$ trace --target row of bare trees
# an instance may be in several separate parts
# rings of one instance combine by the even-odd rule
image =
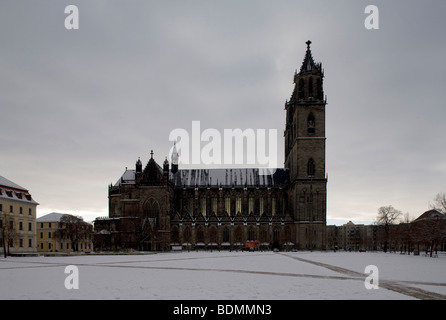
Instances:
[[[377,224],[382,226],[384,230],[383,249],[386,253],[390,246],[393,248],[399,248],[409,253],[414,250],[420,251],[421,246],[432,255],[434,251],[437,251],[439,246],[446,241],[446,193],[438,193],[434,199],[434,203],[430,205],[431,210],[427,212],[415,220],[411,221],[408,214],[403,216],[402,212],[396,209],[392,205],[380,207],[378,211]],[[399,221],[399,224],[395,224]]]

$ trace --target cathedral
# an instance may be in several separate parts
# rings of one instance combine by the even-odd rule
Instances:
[[[301,67],[294,74],[294,89],[290,98],[285,104],[286,120],[284,134],[285,168],[278,168],[271,174],[260,174],[259,168],[203,169],[182,169],[178,164],[178,154],[174,148],[170,164],[166,159],[161,167],[153,158],[153,150],[146,166],[138,158],[134,169],[127,169],[115,184],[108,187],[109,216],[95,219],[95,249],[174,250],[235,250],[243,248],[246,241],[255,241],[259,249],[304,250],[324,250],[326,245],[326,222],[327,178],[325,170],[325,113],[326,99],[323,92],[323,82],[324,74],[321,63],[315,63],[310,47],[312,41],[306,41],[307,47]]]

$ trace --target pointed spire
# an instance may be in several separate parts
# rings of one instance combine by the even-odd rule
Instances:
[[[178,165],[179,154],[178,153],[176,147],[176,141],[174,141],[174,144],[171,157],[172,164],[174,164]]]
[[[174,141],[174,144],[172,152],[171,159],[172,164],[171,171],[172,173],[176,173],[178,170],[178,163],[179,155],[176,148],[176,141]]]
[[[306,54],[303,61],[300,71],[301,73],[304,72],[315,70],[319,70],[320,72],[320,65],[315,63],[313,59],[311,51],[310,46],[312,42],[309,39],[306,43],[307,45],[307,49]]]

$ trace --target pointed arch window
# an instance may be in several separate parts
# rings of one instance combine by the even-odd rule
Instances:
[[[313,78],[311,77],[309,78],[308,89],[308,95],[309,97],[313,97]]]
[[[248,230],[248,240],[254,240],[256,239],[255,234],[255,233],[252,227],[251,226]]]
[[[300,79],[298,85],[298,98],[299,100],[304,98],[304,80],[302,79]]]
[[[236,200],[236,213],[241,213],[242,209],[242,200],[240,195],[237,195]]]
[[[260,206],[259,211],[260,215],[263,215],[264,211],[264,199],[263,195],[261,195],[259,201],[259,208]]]
[[[318,78],[316,82],[316,88],[317,98],[321,100],[323,99],[322,82],[321,78]]]
[[[311,135],[315,134],[315,118],[313,114],[314,113],[310,113],[307,120],[307,131],[309,135]]]
[[[206,197],[204,196],[202,196],[200,200],[201,204],[200,202],[200,208],[201,214],[205,217],[207,216],[207,212],[206,208],[207,210]]]
[[[218,205],[218,200],[217,196],[213,196],[211,199],[211,213],[213,213],[217,214],[218,212],[217,213]]]
[[[199,226],[197,230],[196,236],[197,238],[197,242],[205,243],[204,242],[204,231],[202,226]]]
[[[315,164],[313,158],[310,158],[307,165],[307,172],[309,177],[314,177],[315,175]]]
[[[228,193],[225,197],[225,211],[227,215],[228,213],[228,216],[231,212],[231,199],[229,194]]]
[[[253,194],[250,194],[248,198],[248,214],[250,214],[254,212],[254,198]]]
[[[230,240],[230,235],[228,227],[225,227],[223,230],[223,242],[229,242]]]

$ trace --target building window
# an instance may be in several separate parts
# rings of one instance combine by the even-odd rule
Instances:
[[[248,214],[249,214],[253,213],[254,209],[254,198],[252,194],[250,194],[248,200]]]
[[[217,213],[217,208],[218,210],[217,203],[217,198],[215,195],[214,198],[213,196],[211,200],[212,202],[211,201],[212,209],[212,213],[218,214]]]
[[[230,209],[231,199],[229,195],[226,195],[225,198],[225,212],[228,214],[230,214]]]
[[[264,198],[265,197],[261,196],[259,201],[260,211],[261,216],[264,212]]]
[[[28,247],[31,248],[32,248],[32,240],[30,237],[28,240]]]
[[[202,227],[200,226],[197,231],[197,242],[204,242],[204,232]]]
[[[51,238],[51,232],[48,232],[48,238]]]
[[[322,80],[319,78],[318,78],[316,83],[317,97],[317,98],[321,100],[323,99],[322,84]]]
[[[2,204],[0,204],[0,212],[2,212],[3,211]]]
[[[236,213],[241,213],[242,209],[242,200],[240,195],[239,194],[236,198]]]
[[[223,231],[223,242],[229,242],[230,238],[229,240],[229,230],[226,226]]]
[[[30,207],[28,210],[28,213],[31,217],[32,213],[32,209]]]
[[[19,207],[19,214],[22,215],[23,213],[23,207]]]
[[[10,205],[10,213],[13,213],[13,207],[14,206]]]
[[[279,241],[279,231],[278,229],[274,229],[273,234],[273,242],[278,243]]]
[[[255,234],[253,229],[251,226],[248,231],[248,240],[256,240],[255,238]]]
[[[194,211],[194,199],[191,195],[188,199],[188,203],[189,207],[188,209],[190,214],[192,214]]]
[[[23,231],[23,221],[19,221],[19,231]]]
[[[273,197],[272,200],[272,209],[271,207],[272,212],[272,216],[274,216],[276,213],[276,197]]]
[[[307,120],[307,126],[308,134],[311,134],[309,135],[315,134],[315,118],[313,114],[314,113],[310,113]]]
[[[311,76],[309,79],[308,87],[308,91],[309,97],[313,97],[313,80]]]
[[[304,98],[304,80],[302,79],[299,80],[298,91],[298,98],[299,100]]]
[[[307,172],[309,177],[314,177],[315,175],[315,167],[314,160],[311,158],[310,158],[307,165]]]
[[[201,200],[200,203],[201,201],[200,209],[203,216],[206,216],[207,215],[206,208],[206,198],[204,195],[202,198],[201,196]]]
[[[32,224],[30,221],[28,224],[28,231],[32,231]]]

